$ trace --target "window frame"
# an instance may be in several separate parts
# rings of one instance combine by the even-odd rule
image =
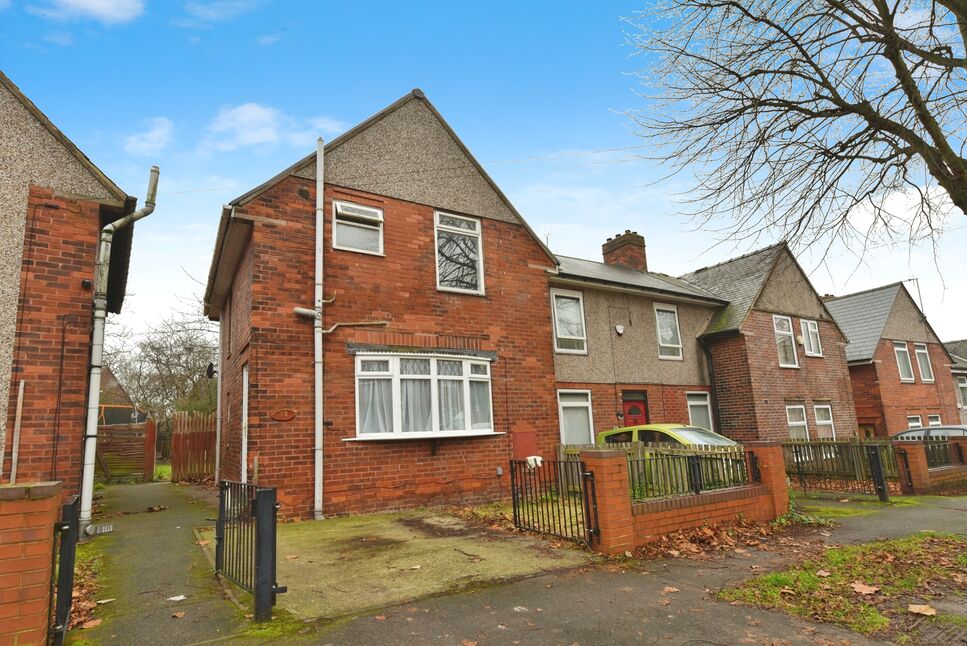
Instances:
[[[822,346],[821,338],[818,321],[809,319],[800,319],[802,333],[804,341],[803,347],[805,356],[810,357],[824,357]],[[811,343],[811,338],[810,333],[815,331],[816,345],[819,351],[814,351],[810,349]]]
[[[956,383],[958,395],[958,405],[962,408],[967,408],[967,376],[961,375],[956,376]]]
[[[706,391],[686,391],[686,408],[688,409],[689,421],[689,425],[700,428],[704,428],[693,422],[692,417],[692,404],[689,400],[689,396],[704,396],[705,400],[705,405],[707,409],[710,426],[708,430],[715,432],[714,428],[715,424],[711,403],[711,394]]]
[[[564,354],[587,355],[588,351],[587,324],[584,306],[583,292],[556,288],[550,289],[551,297],[551,303],[553,320],[555,353]],[[556,300],[558,296],[569,298],[578,298],[584,336],[582,337],[561,336],[558,331],[558,326]],[[583,349],[576,349],[560,348],[558,345],[558,339],[562,339],[574,341],[578,340],[583,341],[584,345]]]
[[[794,441],[810,441],[810,438],[807,413],[805,404],[785,404],[785,410],[787,422],[787,432],[789,432],[789,438]],[[801,424],[805,432],[805,438],[801,439],[793,437],[788,428],[795,425],[799,427],[800,423],[793,424],[789,417],[789,413],[790,409],[798,409],[802,411],[802,416],[803,420]]]
[[[922,383],[935,383],[935,375],[929,353],[929,346],[925,343],[915,343],[913,344],[914,348],[914,357],[917,361],[917,369]],[[923,373],[923,366],[920,361],[921,355],[926,359],[926,363],[930,374],[929,378],[925,377]]]
[[[774,341],[777,353],[778,363],[779,367],[784,368],[800,368],[800,363],[798,357],[798,351],[794,331],[794,327],[792,317],[786,315],[774,314],[772,316],[774,336]],[[792,345],[794,364],[786,364],[782,363],[782,358],[778,351],[779,346],[778,339],[780,335],[789,337]],[[778,320],[784,320],[789,322],[789,333],[778,331],[776,324]]]
[[[594,427],[593,409],[592,392],[588,389],[557,389],[557,398],[559,418],[559,436],[561,444],[564,444],[564,408],[586,408],[589,422],[590,444],[595,444],[595,437],[596,435]],[[566,403],[561,400],[561,394],[582,394],[587,395],[587,404]]]
[[[928,414],[927,417],[927,427],[939,427],[943,426],[942,417],[940,414]],[[933,420],[937,420],[935,424]]]
[[[908,430],[912,430],[924,428],[922,421],[922,417],[919,415],[908,415],[907,418]],[[911,420],[916,419],[916,425],[911,424]]]
[[[915,383],[916,379],[913,367],[912,359],[909,351],[909,347],[907,341],[893,341],[893,346],[898,368],[898,373],[901,383]],[[900,358],[901,351],[906,355],[906,359],[909,366],[910,377],[906,378],[903,377],[903,370]]]
[[[656,341],[658,348],[658,360],[684,361],[683,340],[680,327],[680,322],[676,305],[656,302],[653,305],[654,314],[656,325]],[[675,327],[678,339],[678,345],[668,345],[662,344],[661,338],[659,317],[658,314],[659,310],[674,313]],[[662,348],[672,348],[678,350],[678,356],[662,356]]]
[[[814,417],[814,425],[816,429],[816,433],[817,439],[820,439],[819,428],[822,426],[829,426],[831,433],[830,440],[836,440],[836,434],[835,423],[833,415],[832,407],[831,403],[819,404],[814,403],[813,407]],[[829,422],[821,422],[816,412],[820,409],[826,409],[829,413]]]
[[[384,247],[384,213],[382,208],[375,207],[342,200],[332,200],[332,249],[382,257],[385,256]],[[366,224],[355,221],[343,221],[344,224],[360,228],[373,229],[378,232],[379,247],[378,251],[367,250],[339,244],[338,239],[338,229],[339,207],[344,205],[376,212],[379,216],[372,216],[372,220],[379,223],[376,225]],[[355,216],[363,218],[366,216]]]
[[[444,211],[434,211],[434,246],[436,281],[436,287],[438,291],[462,294],[482,296],[486,295],[484,265],[483,225],[481,219],[463,216]],[[471,290],[440,285],[440,279],[439,232],[441,228],[445,231],[475,237],[477,241],[478,259],[477,265],[479,290]],[[471,222],[475,223],[475,232],[450,226],[440,223],[440,216]]]
[[[496,430],[494,407],[493,403],[492,360],[477,356],[434,353],[408,353],[360,352],[355,355],[354,390],[355,436],[342,441],[392,441],[499,435],[505,434]],[[368,379],[390,379],[391,385],[392,431],[383,433],[361,433],[360,396],[360,381]],[[402,430],[402,393],[401,381],[408,379],[427,379],[430,383],[431,431],[406,432]],[[464,430],[440,430],[439,381],[461,381],[464,407]],[[490,429],[473,429],[471,391],[470,382],[484,382],[488,384],[490,407]],[[400,370],[401,359],[430,359],[430,375],[403,375]],[[438,374],[437,361],[458,361],[463,363],[463,374],[458,377]],[[388,370],[379,372],[361,372],[362,361],[388,361]],[[487,375],[473,374],[473,365],[483,365],[487,367]]]

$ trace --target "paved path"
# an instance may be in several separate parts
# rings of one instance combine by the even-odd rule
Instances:
[[[75,634],[96,643],[152,645],[191,644],[228,635],[246,623],[237,607],[224,599],[222,591],[211,575],[211,568],[193,534],[193,527],[213,524],[205,519],[214,517],[215,511],[206,501],[190,495],[190,489],[166,483],[110,486],[104,492],[103,518],[98,524],[112,523],[116,526],[113,533],[95,538],[106,555],[98,598],[117,598],[115,602],[103,606],[97,614],[105,619],[99,628],[79,631]],[[167,506],[167,510],[151,513],[146,511],[149,506]],[[177,595],[185,595],[186,599],[177,603],[166,600]],[[184,612],[184,618],[172,618],[174,612]]]

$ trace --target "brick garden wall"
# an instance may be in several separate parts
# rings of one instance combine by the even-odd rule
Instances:
[[[9,481],[18,389],[19,381],[26,381],[20,436],[17,481],[63,480],[65,494],[78,493],[87,392],[93,292],[81,286],[82,279],[93,280],[99,225],[99,205],[94,202],[72,200],[54,195],[49,189],[31,187],[28,200],[24,255],[20,280],[19,314],[8,410],[6,441],[2,480]],[[60,366],[62,349],[64,354],[63,371]],[[59,208],[47,208],[41,204],[53,204]],[[62,399],[58,407],[58,387]]]
[[[0,485],[0,644],[18,646],[46,643],[54,528],[60,509],[61,484],[45,482],[28,485]]]
[[[325,468],[324,499],[327,514],[357,513],[440,502],[484,502],[507,494],[509,477],[495,474],[514,454],[553,453],[559,440],[547,279],[544,269],[552,264],[523,226],[482,218],[486,296],[450,294],[436,290],[433,208],[327,185],[325,207],[325,296],[336,300],[325,308],[324,323],[389,320],[386,329],[343,328],[325,337]],[[250,369],[249,463],[259,460],[259,484],[278,486],[283,514],[305,516],[312,512],[313,426],[312,323],[292,313],[292,307],[312,307],[313,292],[314,182],[290,176],[241,210],[254,220],[252,238],[251,336],[246,351]],[[498,358],[492,367],[493,412],[496,430],[505,434],[478,438],[368,442],[343,441],[355,438],[355,364],[346,346],[352,342],[420,348],[455,348],[496,352]],[[331,199],[336,198],[384,209],[384,257],[331,249]],[[237,416],[235,385],[240,381],[241,359],[223,369],[227,388],[222,414]],[[232,477],[239,430],[227,420],[223,442],[223,477]],[[294,420],[276,421],[278,411],[295,410]],[[233,302],[244,288],[242,283],[233,290]]]

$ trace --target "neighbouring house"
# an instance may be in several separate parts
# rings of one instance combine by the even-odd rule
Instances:
[[[4,125],[0,132],[0,286],[0,482],[63,480],[65,496],[79,491],[91,353],[93,289],[97,248],[101,227],[133,211],[136,202],[103,174],[4,74],[0,72],[0,115]],[[133,230],[129,227],[115,234],[109,274],[107,310],[116,313],[122,309]]]
[[[957,404],[960,414],[958,423],[967,425],[967,340],[956,341],[946,342],[944,345],[953,360],[953,364],[951,369],[955,383],[955,387],[957,395]]]
[[[283,515],[302,517],[364,512],[430,503],[490,501],[508,493],[507,460],[512,456],[552,455],[559,440],[548,279],[556,261],[421,91],[416,90],[223,208],[205,298],[206,315],[220,323],[219,476],[277,487]],[[323,253],[316,268],[317,232]],[[316,329],[322,352],[314,356]],[[322,407],[313,401],[318,383]]]
[[[126,390],[113,373],[109,367],[105,366],[102,371],[101,380],[100,407],[98,425],[131,424],[144,423],[148,417],[147,413],[137,407]]]
[[[889,437],[911,428],[956,423],[959,419],[954,379],[951,371],[954,361],[931,327],[927,319],[903,284],[896,283],[840,297],[828,297],[824,302],[849,339],[846,352],[856,406],[856,415],[861,433],[868,437]]]
[[[844,350],[846,340],[786,245],[780,244],[676,278],[648,270],[644,237],[628,230],[603,244],[604,263],[561,257],[559,272],[551,278],[555,331],[555,359],[562,441],[587,443],[597,430],[654,422],[684,423],[709,428],[739,441],[847,437],[855,435],[856,426]]]

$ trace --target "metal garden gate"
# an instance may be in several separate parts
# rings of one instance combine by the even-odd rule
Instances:
[[[61,520],[55,524],[54,531],[55,539],[53,543],[50,605],[48,613],[48,641],[55,646],[62,646],[65,642],[72,606],[76,548],[79,536],[80,498],[74,495],[70,501],[62,506]]]
[[[589,545],[599,537],[595,486],[593,473],[587,471],[583,462],[550,460],[534,461],[510,460],[510,470],[514,525],[518,528],[547,534]]]
[[[883,501],[889,500],[889,494],[901,494],[901,475],[910,473],[908,469],[900,470],[896,450],[891,442],[823,441],[794,441],[783,443],[786,473],[792,485],[807,491],[814,490],[850,493],[875,494]]]

